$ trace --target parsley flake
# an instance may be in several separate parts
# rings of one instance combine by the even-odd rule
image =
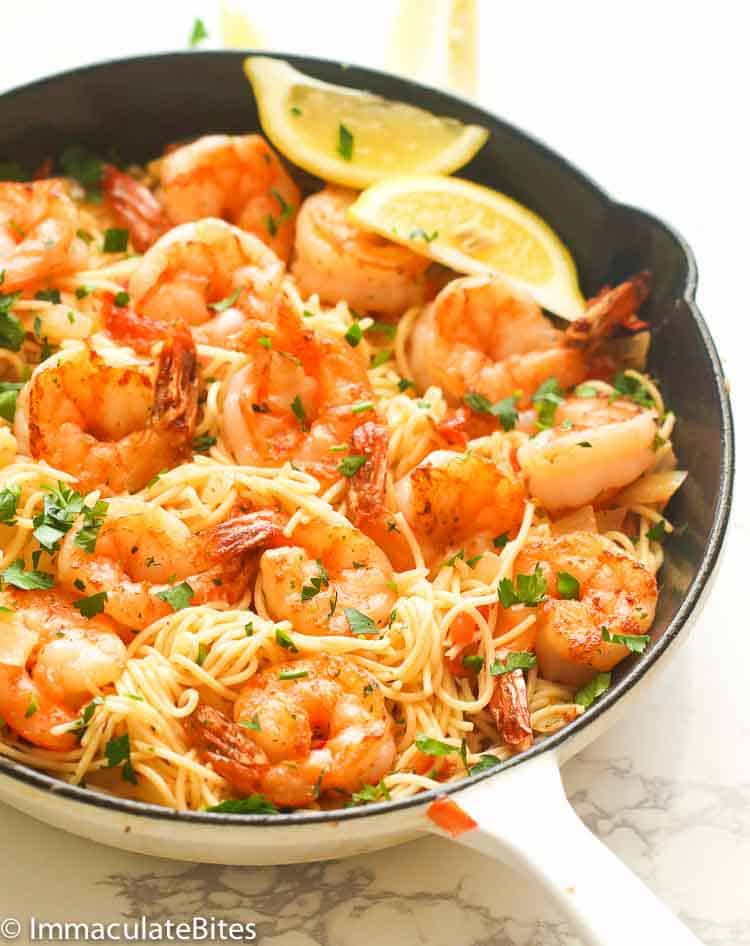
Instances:
[[[338,139],[337,152],[344,160],[351,161],[353,157],[354,143],[354,137],[348,128],[341,122],[338,129]]]
[[[157,593],[155,593],[157,597],[166,602],[175,612],[183,609],[189,606],[194,596],[194,592],[190,585],[185,581]]]
[[[537,659],[535,654],[527,651],[521,652],[510,652],[505,661],[501,660],[494,661],[490,667],[490,674],[493,676],[499,676],[520,669],[529,669],[536,665]]]
[[[512,579],[502,579],[498,585],[498,597],[504,608],[508,608],[515,604],[521,604],[531,607],[537,606],[545,599],[547,590],[547,582],[541,571],[541,567],[538,562],[532,575],[520,574],[516,576],[515,588]]]
[[[592,705],[611,685],[611,672],[602,672],[595,675],[588,683],[578,690],[574,697],[574,702],[586,708]]]
[[[373,619],[356,609],[349,607],[345,607],[344,613],[351,632],[355,635],[365,635],[378,633],[378,629]]]

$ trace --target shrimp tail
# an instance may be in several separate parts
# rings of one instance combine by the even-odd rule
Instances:
[[[413,555],[407,542],[394,527],[395,523],[387,499],[387,469],[389,434],[385,425],[368,420],[354,429],[351,440],[354,453],[368,457],[368,461],[350,478],[347,500],[348,516],[353,525],[380,545],[386,551],[395,570],[405,570],[413,566]]]
[[[532,744],[533,738],[526,685],[522,670],[517,669],[498,676],[493,695],[490,702],[490,711],[505,743],[515,752],[523,751]]]
[[[174,330],[174,326],[167,323],[145,317],[126,306],[115,306],[113,294],[107,294],[102,307],[105,327],[112,338],[131,347],[140,354],[149,354],[154,343],[162,340]]]
[[[262,770],[269,764],[265,754],[240,727],[219,711],[201,703],[187,720],[186,728],[189,741],[204,762],[210,763],[216,772],[227,780],[238,793],[251,794],[257,791]]]
[[[647,323],[637,317],[637,311],[647,298],[650,292],[651,273],[644,270],[612,289],[606,288],[590,301],[583,316],[571,323],[566,332],[566,338],[569,343],[593,348],[612,335],[616,328],[621,327],[630,332],[642,331],[647,327]]]
[[[184,446],[186,454],[190,448],[197,418],[198,406],[197,357],[195,346],[190,333],[186,330],[177,332],[166,340],[160,353],[155,389],[153,424],[166,432],[176,441]]]
[[[129,175],[120,171],[112,164],[104,166],[102,177],[102,185],[105,196],[118,221],[128,228],[134,248],[141,253],[154,243],[170,227],[161,205],[149,189]]]
[[[261,510],[232,518],[210,529],[206,535],[208,553],[213,559],[221,560],[241,555],[245,553],[279,543],[283,541],[283,521],[279,515],[269,510]]]

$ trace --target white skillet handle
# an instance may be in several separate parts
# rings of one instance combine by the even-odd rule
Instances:
[[[563,913],[589,946],[633,946],[637,944],[668,944],[672,946],[700,946],[700,942],[636,876],[603,844],[583,824],[566,798],[554,753],[548,752],[506,772],[497,781],[490,779],[471,789],[453,796],[457,804],[478,823],[478,827],[456,837],[458,842],[517,868],[541,883]],[[430,830],[445,836],[433,823]]]

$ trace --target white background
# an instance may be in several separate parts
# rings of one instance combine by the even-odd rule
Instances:
[[[700,272],[699,302],[718,343],[729,376],[738,431],[738,477],[733,525],[719,581],[690,642],[657,686],[626,721],[566,768],[566,781],[582,811],[601,834],[709,943],[750,944],[750,817],[750,703],[748,569],[750,558],[750,489],[747,484],[750,389],[748,313],[748,95],[750,88],[745,20],[740,3],[515,3],[487,0],[481,4],[479,101],[543,140],[584,169],[620,200],[644,207],[673,224],[693,245]],[[508,873],[464,852],[450,853],[436,841],[358,862],[372,874],[372,902],[378,910],[380,874],[396,870],[404,879],[403,908],[383,916],[390,932],[381,939],[390,944],[425,942],[466,946],[478,936],[469,917],[486,899],[492,942],[521,944],[572,943],[562,927],[540,922],[544,907]],[[0,90],[84,62],[145,51],[185,47],[194,15],[200,14],[216,38],[217,8],[214,3],[32,1],[3,3]],[[110,879],[120,869],[132,879],[165,869],[156,862],[110,852],[41,827],[16,813],[0,809],[0,906],[76,920],[92,914],[114,920],[135,900]],[[244,4],[272,46],[382,66],[394,2],[354,2],[257,2]],[[379,942],[380,919],[363,928],[362,913],[354,911],[346,922],[332,921],[310,938],[273,938],[279,944]],[[444,894],[457,911],[433,926],[420,919],[427,908],[418,888],[435,889],[434,852],[442,852],[457,880]]]

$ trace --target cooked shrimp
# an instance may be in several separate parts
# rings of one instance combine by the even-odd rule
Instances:
[[[300,203],[300,191],[273,150],[260,135],[235,136],[210,135],[170,151],[158,164],[161,183],[159,195],[171,223],[179,224],[210,217],[223,218],[258,237],[284,261],[288,259],[293,242],[295,215]]]
[[[423,389],[434,383],[442,387],[450,403],[457,404],[471,391],[481,394],[494,402],[516,394],[521,407],[527,406],[533,394],[543,381],[553,376],[565,390],[611,366],[605,359],[598,365],[592,351],[605,335],[612,331],[615,324],[634,325],[625,302],[640,303],[647,293],[647,282],[636,291],[613,290],[606,298],[596,300],[585,317],[565,332],[555,329],[534,301],[498,277],[473,276],[454,280],[443,289],[433,303],[425,308],[414,324],[408,343],[407,353],[412,376]]]
[[[592,398],[568,397],[556,408],[554,428],[539,432],[518,449],[517,458],[531,494],[547,509],[555,512],[604,501],[615,492],[635,480],[654,463],[654,446],[657,433],[657,414],[622,398],[612,402],[607,394],[599,394]]]
[[[521,483],[505,475],[488,459],[472,453],[464,454],[440,449],[431,453],[415,468],[394,485],[399,507],[414,531],[430,563],[450,549],[455,549],[468,541],[490,544],[497,534],[516,530],[522,519],[525,494]]]
[[[393,572],[386,554],[369,538],[342,518],[336,523],[315,519],[297,525],[289,538],[278,534],[260,560],[261,585],[266,608],[274,620],[289,620],[298,632],[316,635],[352,634],[351,608],[371,620],[373,632],[387,624],[396,598],[393,583]]]
[[[373,421],[366,421],[355,429],[352,435],[352,450],[355,455],[367,457],[366,461],[350,479],[347,494],[347,516],[354,525],[377,543],[387,554],[394,568],[399,571],[404,571],[414,566],[414,557],[410,547],[394,518],[397,507],[395,496],[390,497],[388,487],[388,431],[384,424]]]
[[[537,609],[537,626],[536,651],[541,671],[545,678],[573,685],[584,683],[597,672],[609,671],[630,653],[626,645],[603,640],[603,627],[611,635],[645,635],[653,622],[657,597],[656,579],[645,566],[617,548],[605,536],[582,531],[569,533],[554,539],[533,539],[524,546],[515,562],[516,573],[532,574],[538,564],[547,584],[547,598]],[[565,572],[577,579],[579,590],[578,599],[561,599],[558,595],[558,574]]]
[[[56,727],[74,722],[80,715],[81,707],[104,687],[116,681],[125,665],[126,648],[109,619],[103,616],[84,618],[79,611],[57,593],[5,591],[5,597],[14,610],[0,618],[0,715],[17,734],[37,746],[54,751],[68,751],[78,744],[73,732],[54,733]]]
[[[237,794],[245,796],[258,792],[278,807],[308,807],[326,796],[350,795],[368,784],[375,784],[391,769],[396,753],[392,721],[375,678],[351,662],[331,655],[274,665],[256,674],[242,691],[234,706],[234,724],[213,708],[201,704],[188,721],[189,733],[202,758],[227,780]],[[254,722],[252,730],[238,724]]]
[[[49,358],[38,367],[19,396],[14,428],[21,452],[77,476],[79,489],[84,492],[98,487],[108,494],[141,489],[156,473],[171,467],[190,454],[195,427],[198,397],[195,348],[188,333],[179,333],[165,341],[156,362],[135,359],[123,352],[102,354],[90,346],[65,350]]]
[[[170,613],[173,609],[162,596],[173,585],[186,582],[190,589],[184,589],[192,605],[219,602],[234,604],[244,595],[250,585],[254,563],[250,554],[264,545],[280,530],[271,513],[261,512],[237,516],[194,535],[181,520],[172,513],[136,500],[118,499],[110,502],[107,516],[99,530],[94,550],[90,553],[75,543],[79,528],[71,530],[64,539],[58,557],[58,577],[63,587],[80,590],[87,595],[105,592],[104,612],[125,626],[139,629]]]
[[[363,230],[348,220],[347,211],[357,196],[355,192],[336,187],[328,187],[304,200],[297,223],[292,273],[304,297],[317,292],[323,303],[334,304],[343,299],[356,311],[400,315],[412,306],[420,304],[430,295],[427,274],[429,260],[376,234]]]
[[[53,278],[85,267],[88,254],[87,244],[77,235],[78,213],[75,204],[67,194],[65,182],[57,178],[26,183],[0,182],[0,272],[4,273],[2,292],[28,289],[43,284]]]
[[[221,345],[239,333],[249,320],[266,318],[280,291],[283,267],[277,256],[256,237],[219,219],[210,218],[174,227],[149,248],[130,279],[129,290],[132,305],[141,315],[168,324],[180,319],[189,325],[198,341]]]
[[[102,179],[102,187],[105,197],[117,220],[121,225],[128,229],[133,245],[138,252],[143,252],[163,234],[169,227],[163,208],[149,189],[129,175],[120,171],[114,165],[106,165],[103,170]]]
[[[372,393],[365,363],[344,341],[325,338],[306,329],[285,300],[280,300],[273,322],[244,336],[245,347],[252,355],[252,360],[232,376],[227,385],[223,403],[222,427],[225,438],[238,462],[251,465],[276,466],[290,460],[318,479],[325,489],[340,476],[339,469],[354,429],[362,420],[362,408],[372,410]]]

